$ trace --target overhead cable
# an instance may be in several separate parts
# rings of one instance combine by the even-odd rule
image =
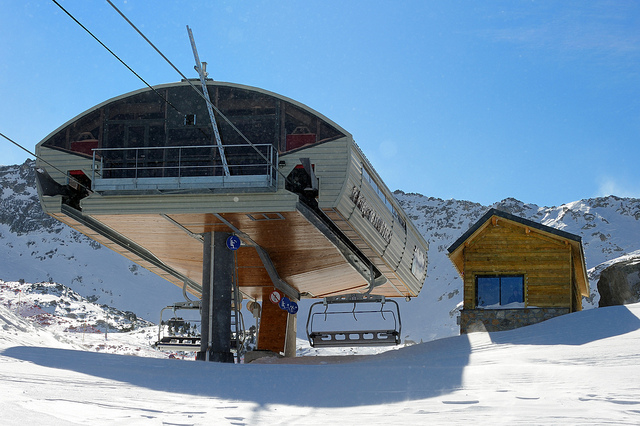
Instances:
[[[130,71],[148,87],[155,93],[159,96],[168,104],[178,112],[180,112],[177,108],[138,74],[128,65],[110,49],[76,18],[61,5],[56,0],[52,0],[56,5],[72,19],[110,53],[119,61]]]
[[[160,54],[162,58],[170,64],[178,73],[196,92],[206,102],[219,114],[242,139],[256,151],[268,164],[270,161],[233,123],[212,103],[206,99],[205,95],[197,89],[197,88],[157,47],[124,15],[110,0],[106,0],[146,41]],[[120,62],[139,79],[165,102],[171,106],[175,110],[180,113],[181,111],[177,108],[168,100],[145,80],[128,65],[110,49],[76,18],[61,5],[56,0],[52,0],[56,5],[72,19]],[[281,175],[287,180],[289,179],[279,170],[276,172]]]
[[[89,188],[85,185],[80,182],[79,180],[63,171],[57,167],[29,150],[13,140],[7,136],[0,132],[0,136],[2,137],[27,153],[37,159],[48,165],[63,175],[68,176],[68,178],[73,180],[80,186],[92,192],[91,188]]]
[[[235,131],[268,163],[269,159],[232,123],[210,100],[206,99],[206,96],[169,60],[129,19],[125,16],[123,12],[114,5],[110,0],[106,0],[119,15],[145,40],[190,86],[195,90],[198,95],[218,113],[231,127]]]

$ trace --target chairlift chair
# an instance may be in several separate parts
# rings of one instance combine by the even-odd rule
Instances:
[[[311,305],[306,325],[306,331],[309,342],[312,347],[343,347],[366,346],[391,346],[400,344],[401,321],[399,307],[396,302],[379,295],[361,294],[348,294],[328,297]],[[349,330],[335,331],[347,319],[351,320],[353,324],[360,321],[362,324]]]
[[[158,334],[158,340],[154,345],[157,349],[167,351],[179,351],[190,352],[199,351],[201,344],[201,340],[199,324],[200,324],[200,319],[191,319],[187,320],[177,315],[176,311],[182,310],[191,311],[200,309],[199,302],[178,302],[161,310]],[[166,310],[170,310],[174,313],[171,318],[165,321],[163,319],[163,315]],[[196,333],[185,330],[186,325],[194,323]]]

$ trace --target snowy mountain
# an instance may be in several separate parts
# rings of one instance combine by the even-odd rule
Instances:
[[[32,283],[44,281],[59,283],[68,286],[81,295],[102,304],[107,304],[125,311],[131,311],[143,318],[156,321],[161,308],[178,300],[183,300],[182,290],[164,280],[43,213],[39,203],[35,186],[35,162],[28,160],[22,165],[0,167],[0,279],[8,281],[24,281]]]
[[[67,287],[60,284],[44,282],[40,283],[8,282],[0,281],[0,338],[5,344],[45,346],[50,347],[67,347],[80,350],[131,355],[143,355],[149,357],[166,357],[167,355],[154,350],[149,345],[157,339],[158,327],[131,312],[124,312],[106,305],[100,305],[80,295]],[[109,341],[109,336],[117,335],[117,339]]]
[[[427,341],[459,334],[455,319],[462,300],[461,280],[447,256],[447,248],[490,208],[495,208],[582,236],[591,287],[591,297],[582,301],[585,308],[595,307],[598,303],[597,281],[601,270],[615,262],[640,256],[640,200],[612,196],[576,201],[556,207],[541,207],[509,198],[488,207],[468,201],[446,200],[395,191],[396,197],[419,230],[430,243],[428,258],[428,275],[420,296],[408,302],[399,301],[402,312],[403,339],[408,342]],[[97,303],[109,305],[155,322],[162,307],[182,299],[181,290],[67,227],[43,214],[37,199],[33,161],[27,160],[24,164],[0,167],[0,278],[6,281],[49,282],[62,284]],[[298,320],[299,337],[303,337],[307,303],[302,303]]]
[[[532,204],[526,204],[512,198],[487,206],[466,201],[444,200],[396,191],[396,198],[430,245],[428,257],[428,276],[418,302],[402,303],[404,317],[408,317],[412,320],[404,329],[403,334],[414,341],[416,336],[425,341],[457,334],[456,316],[462,302],[462,281],[447,256],[447,248],[483,215],[491,207],[581,236],[585,254],[591,290],[591,297],[583,299],[583,309],[597,307],[599,298],[597,287],[600,272],[607,266],[639,255],[640,243],[640,200],[613,196],[581,200],[556,207],[542,207]]]

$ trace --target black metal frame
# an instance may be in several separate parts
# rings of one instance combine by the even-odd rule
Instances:
[[[383,296],[363,294],[349,294],[345,295],[328,297],[311,305],[306,325],[306,331],[309,342],[312,347],[343,347],[366,346],[390,346],[400,344],[401,322],[399,307],[396,301],[387,299]],[[314,330],[314,320],[319,316],[324,316],[325,321],[328,315],[352,315],[357,321],[357,315],[365,313],[369,314],[379,312],[386,321],[385,314],[393,318],[394,329],[352,330],[330,331],[320,331]],[[353,304],[353,308],[350,312],[344,310],[333,312],[328,311],[329,306],[338,304]],[[365,306],[371,304],[380,304],[380,309],[358,309],[357,305]],[[324,312],[313,312],[315,306],[324,306]],[[385,310],[386,303],[391,303],[394,307]]]

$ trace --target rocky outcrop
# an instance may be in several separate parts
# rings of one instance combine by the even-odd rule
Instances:
[[[640,301],[640,255],[614,264],[608,267],[601,272],[597,285],[600,296],[599,307],[636,303]]]
[[[40,205],[36,191],[35,174],[35,161],[29,159],[21,165],[0,166],[0,224],[8,225],[10,231],[18,235],[22,235],[32,232],[58,233],[65,227],[61,223],[45,214]]]

